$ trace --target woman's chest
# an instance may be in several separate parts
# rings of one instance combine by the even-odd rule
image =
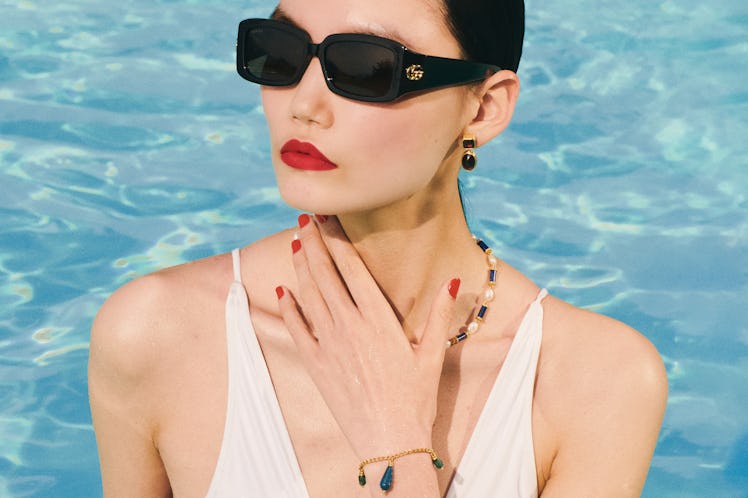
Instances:
[[[311,378],[307,374],[291,338],[272,329],[263,329],[262,319],[255,323],[256,332],[272,385],[274,396],[269,402],[278,404],[310,498],[333,496],[369,496],[369,492],[358,485],[357,477],[359,458],[353,451]],[[173,409],[163,425],[164,429],[160,436],[161,450],[176,496],[204,496],[211,482],[225,438],[229,377],[224,343],[200,352],[179,380],[169,403]],[[444,463],[444,468],[437,472],[441,493],[445,494],[474,432],[477,421],[483,415],[486,400],[492,391],[510,343],[485,346],[475,355],[476,348],[447,356],[438,391],[438,407],[433,434],[433,447]],[[376,485],[380,477],[372,476],[369,485]],[[393,452],[406,448],[393,448]]]
[[[261,336],[263,350],[278,401],[309,493],[312,498],[337,494],[344,496],[369,496],[368,491],[360,488],[357,481],[359,457],[353,451],[311,378],[306,373],[292,343]],[[438,408],[433,433],[433,446],[445,466],[437,474],[442,495],[446,493],[468,443],[501,366],[500,362],[473,361],[471,367],[467,357],[466,364],[448,359],[443,371],[438,394]],[[377,485],[380,476],[371,476],[368,485]],[[393,453],[409,448],[392,448]]]

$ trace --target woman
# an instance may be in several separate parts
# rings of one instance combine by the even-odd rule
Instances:
[[[663,414],[667,390],[663,364],[651,344],[635,331],[614,320],[573,307],[553,297],[472,239],[464,218],[456,179],[461,165],[474,167],[475,147],[498,136],[509,123],[520,88],[516,73],[525,22],[522,0],[480,1],[405,0],[381,2],[342,0],[282,0],[270,20],[248,20],[239,25],[238,65],[241,76],[260,84],[271,137],[273,162],[283,200],[303,211],[298,226],[226,254],[158,272],[125,285],[106,302],[93,325],[90,364],[90,394],[106,496],[265,496],[280,497],[379,496],[381,489],[396,497],[634,497],[641,493]]]

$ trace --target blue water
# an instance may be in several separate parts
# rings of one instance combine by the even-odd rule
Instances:
[[[512,263],[565,300],[620,318],[644,332],[659,348],[667,364],[671,388],[667,414],[645,490],[645,497],[748,497],[748,175],[748,37],[748,4],[743,0],[719,2],[571,0],[556,2],[527,1],[529,31],[520,76],[524,86],[513,124],[501,138],[479,150],[479,169],[464,177],[472,227]],[[267,15],[273,4],[260,2],[136,0],[127,2],[0,1],[0,497],[100,497],[95,444],[86,397],[86,364],[90,320],[106,297],[123,282],[154,269],[227,250],[294,223],[296,213],[282,204],[274,186],[258,90],[235,75],[233,63],[236,24],[244,17]]]

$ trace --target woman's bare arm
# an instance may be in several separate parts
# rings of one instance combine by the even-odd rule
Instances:
[[[89,367],[89,396],[100,459],[104,496],[108,498],[128,497],[159,498],[172,496],[168,478],[154,441],[155,425],[152,377],[157,366],[157,353],[152,341],[160,301],[156,295],[158,278],[149,276],[130,283],[119,290],[106,302],[96,317],[92,331]]]
[[[544,375],[556,377],[553,382],[564,386],[562,399],[551,394],[542,398],[548,413],[553,414],[558,443],[557,453],[550,468],[550,475],[542,494],[542,498],[632,498],[640,496],[646,478],[664,414],[667,397],[667,379],[662,360],[650,342],[634,330],[612,319],[584,312],[585,316],[577,323],[571,322],[566,340],[569,354],[558,355],[562,359],[548,368]]]

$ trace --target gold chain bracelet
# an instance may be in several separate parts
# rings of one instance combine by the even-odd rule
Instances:
[[[368,464],[380,462],[384,461],[388,461],[388,466],[383,475],[380,481],[380,488],[385,493],[390,490],[393,482],[394,472],[394,461],[398,458],[409,455],[419,453],[428,453],[435,468],[440,469],[443,467],[443,463],[438,457],[433,449],[427,448],[418,448],[404,451],[391,455],[371,458],[363,461],[359,464],[359,470],[358,481],[361,487],[366,486],[366,478],[364,468]]]

